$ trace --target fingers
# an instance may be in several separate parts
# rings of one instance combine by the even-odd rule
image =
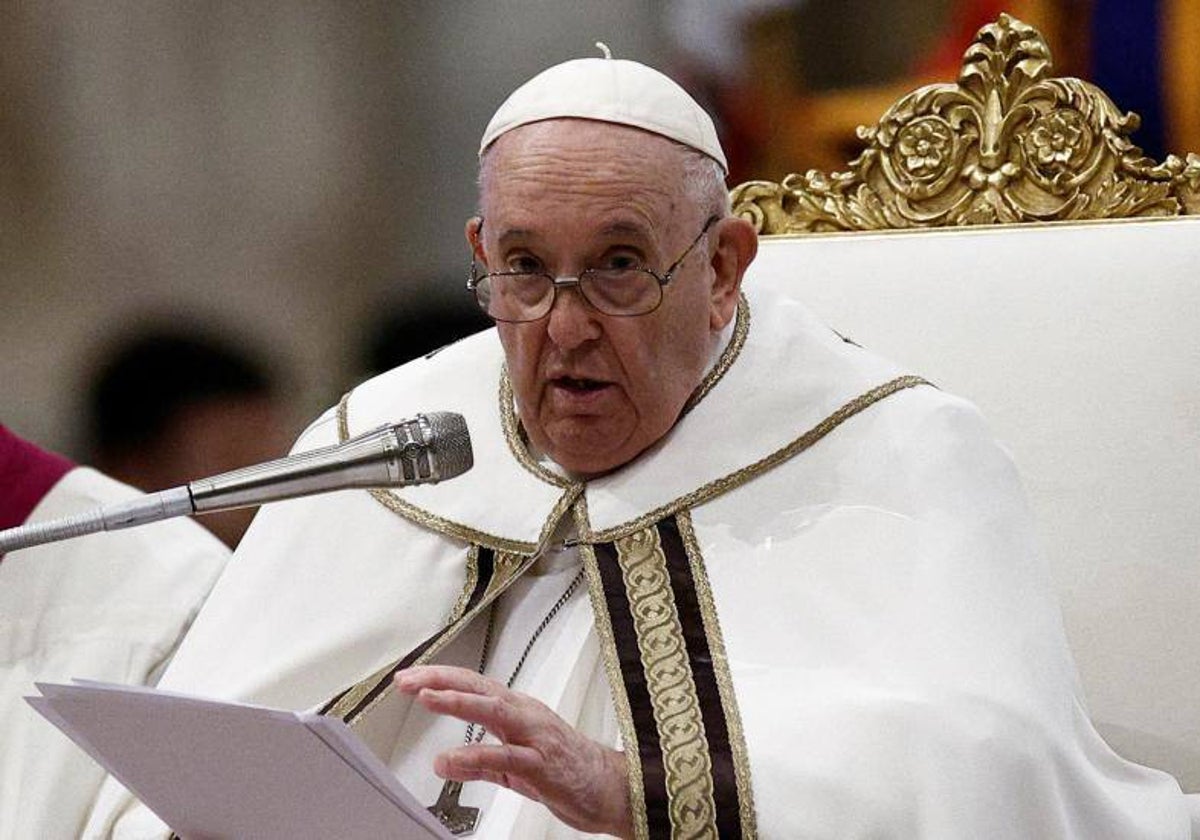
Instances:
[[[507,744],[476,744],[447,750],[437,757],[434,767],[439,776],[458,778],[465,781],[485,772],[528,774],[537,771],[541,765],[541,758],[535,749],[526,746]]]
[[[461,720],[481,725],[501,741],[521,741],[527,739],[536,725],[537,715],[527,710],[518,709],[508,698],[485,696],[460,692],[423,689],[417,696],[418,701],[431,712],[450,715]]]
[[[450,749],[437,757],[433,768],[439,776],[463,782],[481,780],[504,786],[543,804],[567,824],[585,831],[631,836],[632,824],[625,756],[582,735],[541,702],[468,669],[446,666],[421,666],[405,670],[394,678],[398,691],[414,696],[429,711],[480,724],[500,740],[499,744],[474,744]]]
[[[452,690],[483,694],[496,694],[507,689],[501,684],[474,671],[460,667],[437,665],[411,667],[399,672],[393,680],[399,690],[408,694],[416,694],[423,689]]]
[[[398,674],[395,681],[399,690],[409,694],[415,694],[418,701],[431,712],[450,715],[464,721],[480,724],[502,741],[525,741],[531,738],[539,727],[551,725],[558,720],[548,708],[533,699],[510,690],[498,682],[466,669],[447,666],[426,666],[407,670]]]
[[[543,768],[541,759],[533,748],[510,745],[475,745],[450,750],[438,756],[434,764],[434,770],[440,777],[464,782],[471,781],[484,781],[508,788],[534,801],[543,802],[544,798],[539,777]]]

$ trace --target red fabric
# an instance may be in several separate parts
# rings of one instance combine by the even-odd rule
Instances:
[[[23,523],[38,503],[63,476],[75,466],[71,461],[59,455],[44,450],[18,437],[0,423],[0,529],[14,527]]]

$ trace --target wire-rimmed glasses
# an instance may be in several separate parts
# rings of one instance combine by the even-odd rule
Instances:
[[[550,313],[560,287],[574,286],[591,306],[607,316],[630,317],[651,313],[661,304],[664,289],[680,266],[719,217],[711,215],[693,241],[662,275],[643,266],[620,266],[584,269],[576,276],[556,277],[546,272],[504,271],[478,274],[476,263],[472,258],[467,287],[475,296],[480,307],[494,320],[512,323],[537,321]]]

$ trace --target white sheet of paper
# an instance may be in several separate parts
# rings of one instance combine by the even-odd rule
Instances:
[[[62,730],[126,786],[185,840],[252,837],[264,840],[301,840],[402,838],[416,840],[450,840],[451,836],[342,722],[322,716],[205,699],[142,687],[78,681],[73,684],[37,684],[42,696],[26,698],[34,708]]]

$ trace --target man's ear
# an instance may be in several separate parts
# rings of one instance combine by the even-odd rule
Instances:
[[[742,279],[747,268],[757,254],[758,240],[752,225],[744,219],[724,218],[715,224],[710,235],[715,235],[717,243],[712,255],[713,283],[711,292],[710,327],[714,332],[723,329],[732,319],[736,311]]]
[[[482,244],[482,231],[483,219],[479,216],[474,216],[467,220],[465,227],[465,234],[467,241],[475,260],[486,267],[486,259]]]

